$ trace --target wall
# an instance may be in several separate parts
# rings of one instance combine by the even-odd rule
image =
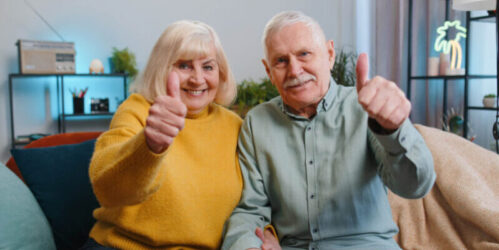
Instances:
[[[127,47],[136,54],[139,69],[143,69],[153,44],[167,25],[179,19],[194,19],[206,22],[218,32],[238,81],[249,78],[258,79],[265,76],[260,60],[263,56],[263,49],[260,41],[263,28],[268,19],[277,12],[288,9],[301,10],[313,17],[323,26],[327,38],[334,38],[336,48],[347,46],[355,48],[356,33],[355,28],[358,24],[355,19],[356,5],[362,1],[318,0],[313,2],[300,0],[273,0],[236,1],[228,0],[210,1],[196,0],[174,1],[159,1],[147,0],[139,1],[101,0],[71,1],[47,0],[1,0],[0,5],[0,113],[0,153],[0,161],[5,163],[10,155],[10,120],[8,90],[8,73],[18,73],[17,51],[14,43],[19,39],[48,40],[59,41],[58,36],[28,7],[27,3],[31,5],[68,41],[75,42],[77,73],[87,73],[89,64],[92,59],[97,58],[104,62],[105,70],[109,72],[108,58],[114,46],[121,48]],[[15,89],[18,97],[15,104],[16,134],[56,131],[57,108],[53,103],[55,99],[55,85],[53,79],[37,79],[35,85],[24,80],[17,83]],[[69,130],[101,130],[106,128],[106,121],[91,119],[85,127],[79,127],[76,121]],[[363,41],[363,52],[368,49],[367,41]],[[88,95],[97,95],[100,93],[92,93],[90,88]],[[114,95],[110,95],[110,101],[114,103]],[[121,89],[113,91],[121,93]]]

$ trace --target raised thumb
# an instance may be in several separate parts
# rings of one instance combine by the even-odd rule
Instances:
[[[176,99],[180,99],[180,95],[179,78],[176,72],[172,71],[169,75],[167,81],[167,95],[171,97]]]
[[[356,66],[357,87],[357,91],[359,91],[364,87],[367,82],[368,78],[368,73],[369,69],[368,58],[366,53],[363,53],[359,55]]]

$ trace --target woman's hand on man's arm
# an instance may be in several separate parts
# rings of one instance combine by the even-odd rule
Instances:
[[[262,244],[260,249],[256,248],[251,248],[247,250],[281,250],[281,248],[278,240],[274,234],[271,229],[265,229],[265,231],[264,231],[260,228],[255,229],[255,234],[262,240]]]

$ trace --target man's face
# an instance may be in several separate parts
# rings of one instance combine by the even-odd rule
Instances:
[[[285,104],[289,106],[298,114],[302,114],[304,109],[310,108],[314,109],[328,90],[330,77],[330,70],[334,63],[334,50],[332,41],[321,41],[314,37],[313,29],[302,23],[297,23],[286,26],[276,33],[267,41],[268,55],[267,61],[263,60],[268,76],[279,92]]]

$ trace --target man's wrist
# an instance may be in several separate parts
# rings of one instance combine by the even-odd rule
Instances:
[[[390,130],[386,129],[381,126],[375,119],[369,117],[368,120],[368,125],[371,130],[375,133],[381,135],[389,135],[396,131],[398,129]]]

